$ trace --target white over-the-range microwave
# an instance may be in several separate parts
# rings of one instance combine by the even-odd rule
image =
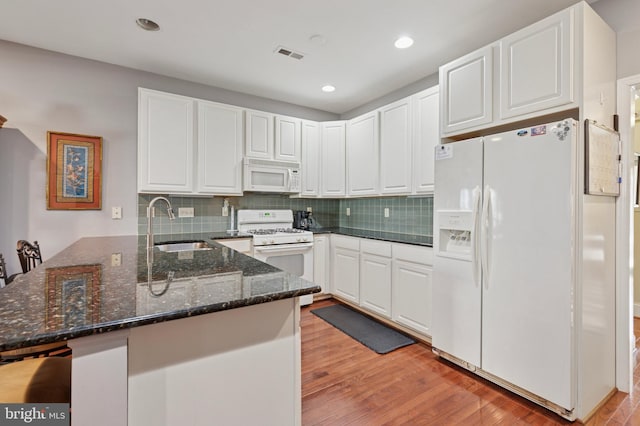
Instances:
[[[299,193],[301,189],[300,168],[299,163],[273,160],[252,159],[244,158],[244,180],[243,189],[246,191],[252,191],[282,193]]]

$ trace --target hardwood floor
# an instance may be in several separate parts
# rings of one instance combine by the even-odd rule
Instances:
[[[312,314],[309,310],[336,303],[332,299],[318,302],[302,309],[301,321],[302,331],[302,424],[306,426],[315,425],[446,425],[453,424],[476,425],[561,425],[572,423],[536,405],[435,356],[427,345],[414,344],[384,355],[378,355]],[[640,425],[640,367],[635,366],[634,375],[634,390],[632,394],[617,393],[588,421],[587,425]],[[640,319],[635,319],[636,336],[640,336]]]

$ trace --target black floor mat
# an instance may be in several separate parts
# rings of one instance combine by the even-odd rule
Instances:
[[[364,315],[342,305],[334,305],[311,310],[312,313],[326,321],[343,332],[369,348],[380,354],[385,354],[402,347],[412,344],[417,342],[412,339]]]

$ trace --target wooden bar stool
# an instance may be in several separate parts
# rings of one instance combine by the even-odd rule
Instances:
[[[46,358],[32,358],[0,366],[0,403],[71,403],[71,358],[49,357]]]

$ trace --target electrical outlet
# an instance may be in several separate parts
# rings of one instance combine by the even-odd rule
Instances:
[[[351,212],[351,210],[348,206],[346,209],[346,216],[350,216]]]
[[[226,205],[222,207],[222,216],[225,217],[229,216],[229,209],[227,205]]]
[[[308,207],[307,206],[306,211],[312,213],[313,210],[312,207]]]
[[[179,218],[183,218],[194,217],[194,208],[192,207],[180,207],[178,210],[178,216]]]
[[[385,207],[384,210],[384,217],[387,218],[390,216],[390,209],[387,207]]]
[[[114,266],[121,266],[121,257],[122,257],[121,253],[113,253],[111,256],[111,265]]]
[[[118,219],[122,219],[122,207],[116,206],[118,207],[112,207],[112,219],[116,220]]]

